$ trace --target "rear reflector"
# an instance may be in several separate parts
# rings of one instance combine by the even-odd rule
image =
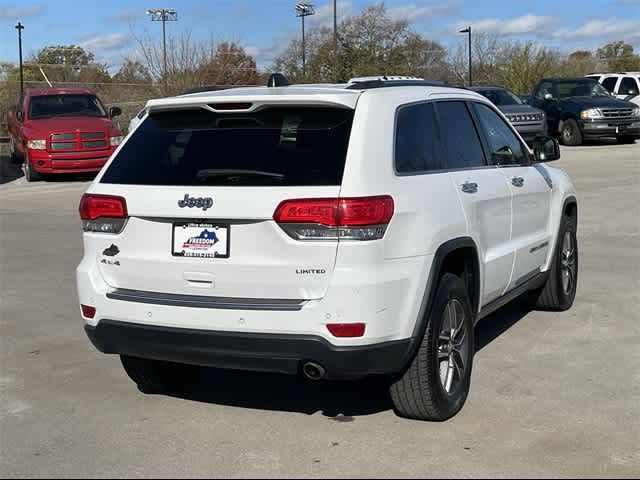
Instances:
[[[126,202],[124,198],[116,196],[89,194],[84,194],[81,200],[79,208],[80,216],[83,222],[83,230],[86,232],[92,232],[116,234],[121,232],[126,222],[128,215]]]
[[[274,220],[293,238],[300,240],[328,240],[340,238],[346,240],[372,240],[382,238],[394,212],[394,202],[392,196],[386,196],[347,198],[295,199],[281,202],[274,214]]]
[[[331,334],[335,337],[340,338],[351,338],[360,337],[364,336],[365,330],[365,323],[349,323],[347,324],[327,324],[327,328]]]
[[[81,308],[82,314],[85,318],[93,319],[95,315],[96,311],[96,308],[94,307],[81,304]]]

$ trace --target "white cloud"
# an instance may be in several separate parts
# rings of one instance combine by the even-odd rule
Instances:
[[[612,38],[629,41],[640,39],[640,20],[623,20],[615,18],[610,18],[605,20],[591,20],[576,28],[572,29],[562,29],[558,30],[551,35],[552,38],[563,40],[582,40],[594,38],[600,39],[603,38]]]
[[[401,5],[388,8],[388,13],[391,18],[395,20],[406,20],[410,22],[420,21],[430,17],[440,17],[453,15],[461,10],[457,4],[447,4],[428,6],[417,6],[413,4],[410,5]]]
[[[0,20],[19,20],[24,18],[37,16],[41,15],[46,11],[45,7],[41,6],[36,6],[34,7],[20,7],[0,8]]]
[[[89,36],[79,43],[85,49],[93,52],[110,51],[122,49],[130,40],[129,35],[118,33],[111,33],[113,34]]]
[[[547,16],[541,16],[530,14],[510,19],[490,18],[474,21],[457,22],[456,29],[461,29],[471,25],[473,32],[492,33],[500,35],[542,34],[557,24],[559,18]]]

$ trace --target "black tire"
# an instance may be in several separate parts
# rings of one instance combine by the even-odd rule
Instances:
[[[636,140],[636,137],[632,136],[621,136],[617,137],[617,142],[621,144],[634,144]]]
[[[560,139],[563,145],[570,146],[577,146],[582,144],[583,142],[582,134],[579,127],[577,122],[573,119],[566,119],[562,124],[562,128],[560,132]]]
[[[141,392],[147,394],[162,393],[175,391],[190,385],[196,381],[197,367],[168,362],[121,355],[121,361],[125,371]]]
[[[15,164],[21,163],[21,161],[17,151],[15,147],[15,143],[12,137],[10,137],[9,149],[10,161]]]
[[[25,178],[27,182],[34,182],[42,180],[41,174],[35,170],[27,155],[25,155],[24,161],[23,166],[24,164],[24,170]]]
[[[435,421],[444,421],[452,417],[461,410],[466,401],[469,391],[474,352],[473,315],[469,295],[464,282],[458,277],[450,273],[444,273],[439,282],[431,311],[428,314],[426,330],[417,352],[407,370],[390,385],[390,393],[395,412],[400,416],[413,419]],[[462,376],[455,370],[457,378],[455,385],[451,382],[449,393],[441,376],[442,362],[447,362],[440,357],[447,354],[441,343],[441,330],[448,314],[448,306],[453,304],[461,307],[464,317],[460,323],[464,329],[465,343],[466,347],[456,358],[465,362]],[[445,368],[451,368],[451,363],[445,363]]]
[[[547,281],[543,288],[539,291],[536,303],[536,308],[543,310],[554,311],[564,311],[569,309],[574,303],[577,288],[579,260],[576,230],[577,232],[577,223],[575,218],[565,215],[562,220],[557,243]],[[565,246],[565,237],[568,236],[573,247],[573,252],[570,259],[563,254]],[[575,269],[573,273],[569,273],[570,279],[570,288],[566,288],[567,269],[570,265],[574,265]]]

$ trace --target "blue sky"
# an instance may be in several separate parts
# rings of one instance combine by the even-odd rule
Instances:
[[[57,0],[53,2],[34,0],[0,0],[0,61],[17,61],[17,40],[14,25],[20,19],[25,25],[23,46],[26,55],[50,44],[79,44],[95,53],[98,59],[116,69],[125,56],[135,56],[136,45],[130,33],[132,27],[137,34],[149,33],[161,37],[160,23],[151,23],[145,12],[148,7],[172,7],[178,10],[179,22],[168,24],[168,31],[174,33],[189,30],[195,38],[238,41],[257,57],[261,67],[270,65],[279,48],[299,32],[299,20],[295,17],[292,0],[164,0],[157,4],[152,0],[109,0],[100,2],[89,0]],[[471,24],[475,31],[489,31],[512,39],[533,40],[568,51],[579,49],[593,49],[611,40],[621,39],[633,44],[640,52],[640,0],[539,0],[534,2],[522,0],[493,0],[471,1],[449,0],[426,1],[414,0],[387,0],[385,4],[394,16],[410,19],[413,29],[447,46],[464,42],[464,36],[455,33],[461,25]],[[332,0],[316,0],[317,15],[310,19],[311,24],[330,23],[332,16]],[[340,16],[359,12],[362,8],[375,2],[363,0],[338,0]]]

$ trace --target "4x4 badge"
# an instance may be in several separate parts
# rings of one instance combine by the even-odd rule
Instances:
[[[210,197],[200,197],[196,198],[192,197],[189,197],[189,194],[185,194],[184,199],[178,201],[178,206],[181,208],[189,207],[190,208],[201,208],[204,210],[206,210],[213,206],[213,199]]]

